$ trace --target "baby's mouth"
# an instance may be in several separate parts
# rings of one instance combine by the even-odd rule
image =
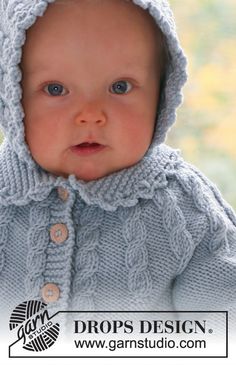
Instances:
[[[76,146],[77,147],[83,148],[92,147],[96,147],[101,146],[101,145],[97,143],[93,143],[85,142],[83,143],[82,143]]]
[[[78,155],[88,155],[96,153],[102,151],[106,146],[100,144],[95,142],[84,142],[82,143],[71,147],[72,152],[76,153]]]

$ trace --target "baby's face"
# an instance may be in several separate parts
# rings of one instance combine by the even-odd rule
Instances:
[[[37,22],[27,32],[27,38],[23,51],[21,67],[23,74],[22,84],[23,92],[22,102],[25,113],[25,122],[26,140],[33,157],[40,166],[51,173],[66,177],[73,173],[78,179],[86,181],[94,180],[137,163],[144,155],[149,147],[153,136],[159,90],[160,73],[158,67],[160,54],[157,45],[157,34],[154,21],[148,13],[133,4],[123,0],[101,0],[97,1],[77,0],[52,3],[42,18],[38,18]]]

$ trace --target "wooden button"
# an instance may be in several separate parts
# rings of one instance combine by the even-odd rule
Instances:
[[[60,294],[60,290],[58,286],[56,284],[50,283],[48,283],[44,285],[41,291],[41,293],[43,300],[47,303],[52,302],[56,302],[59,298]]]
[[[50,229],[50,235],[51,239],[54,243],[58,243],[59,244],[64,242],[68,237],[68,230],[66,225],[64,224],[54,224]]]
[[[58,194],[61,200],[63,201],[67,201],[69,196],[69,192],[65,188],[60,186],[60,187],[57,188]]]

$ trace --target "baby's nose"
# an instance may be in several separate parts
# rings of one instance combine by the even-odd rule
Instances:
[[[99,108],[95,106],[91,107],[84,108],[81,112],[80,112],[76,115],[75,119],[75,123],[78,125],[95,124],[100,126],[104,126],[106,124],[107,120],[107,118],[104,112]]]

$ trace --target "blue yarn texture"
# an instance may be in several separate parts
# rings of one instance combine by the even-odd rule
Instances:
[[[26,300],[42,300],[42,289],[47,282],[56,284],[60,292],[59,299],[48,305],[53,311],[60,310],[220,310],[236,311],[236,216],[230,205],[225,202],[216,186],[192,165],[184,161],[179,151],[164,144],[166,134],[176,118],[176,110],[182,102],[182,88],[187,79],[186,59],[179,42],[172,12],[166,0],[132,0],[136,4],[149,12],[165,35],[170,55],[165,84],[157,117],[155,134],[151,146],[143,159],[133,166],[97,180],[86,182],[77,179],[72,175],[67,178],[57,177],[43,170],[33,159],[24,138],[24,113],[21,103],[22,90],[20,86],[21,74],[19,66],[26,31],[54,0],[0,0],[0,122],[5,138],[0,150],[0,313],[10,313],[16,305]],[[68,231],[68,238],[62,244],[55,244],[50,237],[50,228],[56,224],[65,224]],[[62,200],[58,193],[59,186],[65,188],[69,194],[67,200]]]

